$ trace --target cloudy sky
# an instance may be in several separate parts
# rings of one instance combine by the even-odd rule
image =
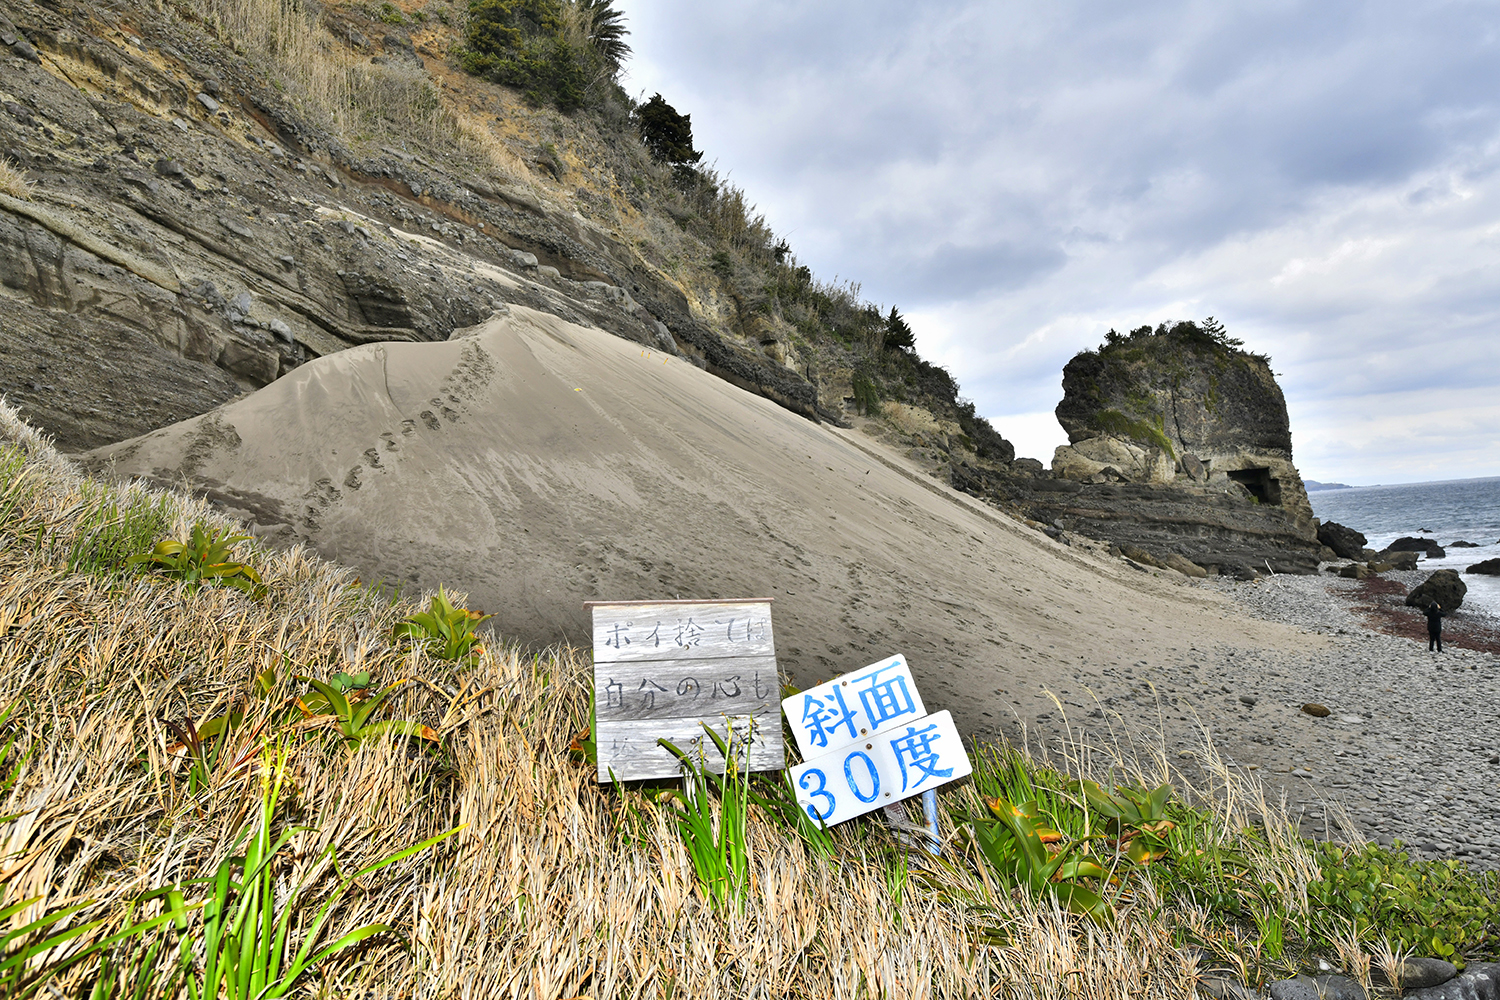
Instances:
[[[1296,460],[1305,477],[1362,484],[1500,475],[1500,3],[1494,0],[1120,3],[843,0],[618,0],[633,33],[626,89],[647,99],[656,91],[692,119],[697,148],[745,192],[820,278],[860,281],[865,298],[909,315],[923,356],[946,366],[1019,453],[1044,459],[1066,439],[1052,416],[1066,360],[1113,328],[1214,315],[1253,350],[1270,354],[1290,408]]]

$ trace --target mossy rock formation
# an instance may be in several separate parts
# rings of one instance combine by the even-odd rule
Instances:
[[[1265,357],[1246,352],[1213,321],[1139,328],[1127,337],[1112,332],[1099,350],[1080,352],[1063,370],[1064,397],[1055,412],[1071,443],[1056,450],[1048,489],[1034,483],[980,484],[979,493],[994,488],[1041,521],[1151,553],[1158,561],[1176,555],[1201,566],[1244,577],[1250,571],[1311,572],[1324,554],[1303,483],[1292,461],[1291,437],[1285,401]]]

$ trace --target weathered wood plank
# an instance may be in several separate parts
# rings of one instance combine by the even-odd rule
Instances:
[[[595,664],[644,660],[718,659],[745,656],[774,657],[775,653],[769,602],[725,602],[637,604],[592,604]]]
[[[596,719],[599,723],[652,718],[709,718],[721,715],[751,715],[777,708],[780,690],[774,657],[761,656],[693,660],[608,662],[596,665],[594,694]]]
[[[726,762],[697,719],[648,719],[613,723],[601,730],[597,745],[600,782],[679,777],[683,772],[681,761],[656,742],[660,738],[665,738],[701,760],[706,770],[723,774]],[[749,742],[748,763],[750,771],[779,770],[785,765],[785,758],[779,712],[767,712],[757,717],[739,716],[707,723],[722,737],[733,726],[736,745],[740,745],[748,730],[753,735]]]

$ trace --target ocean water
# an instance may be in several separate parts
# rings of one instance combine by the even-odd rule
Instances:
[[[1336,522],[1365,533],[1370,548],[1380,550],[1401,536],[1432,538],[1446,549],[1446,558],[1435,560],[1419,558],[1418,569],[1432,571],[1449,568],[1459,571],[1468,587],[1464,608],[1476,607],[1500,618],[1500,578],[1464,573],[1466,566],[1500,556],[1500,477],[1319,491],[1308,494],[1314,511],[1319,520]],[[1460,539],[1478,544],[1478,548],[1452,548],[1451,543]]]

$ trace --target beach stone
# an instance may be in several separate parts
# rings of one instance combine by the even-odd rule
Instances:
[[[1449,981],[1437,986],[1407,990],[1402,996],[1408,1000],[1500,1000],[1500,963],[1470,963],[1464,972]]]
[[[1339,557],[1354,560],[1361,560],[1367,539],[1362,533],[1332,521],[1327,521],[1319,526],[1317,534],[1318,540],[1336,553]]]
[[[1354,980],[1341,976],[1321,976],[1313,977],[1304,975],[1270,984],[1268,991],[1271,1000],[1368,1000],[1364,989]]]
[[[1500,575],[1500,558],[1494,558],[1469,566],[1465,571],[1466,573],[1488,575]]]
[[[1363,580],[1375,574],[1371,567],[1365,564],[1357,563],[1351,563],[1340,570],[1339,575],[1344,578]]]
[[[1449,548],[1472,548],[1481,547],[1476,543],[1469,542],[1465,540],[1456,540],[1448,545]]]
[[[1405,601],[1405,606],[1425,609],[1434,601],[1438,602],[1444,610],[1450,613],[1460,609],[1468,589],[1456,570],[1446,569],[1436,571],[1409,593]]]
[[[1376,561],[1388,565],[1397,570],[1409,571],[1417,569],[1418,553],[1409,551],[1405,552],[1393,552],[1388,549],[1374,555],[1371,561]]]
[[[1458,970],[1453,964],[1440,959],[1424,957],[1411,957],[1404,961],[1401,968],[1402,986],[1403,990],[1423,989],[1439,986],[1457,977]]]
[[[1247,707],[1254,707],[1258,700],[1256,697],[1245,695],[1239,696],[1239,701]]]
[[[1220,1000],[1260,1000],[1264,995],[1235,979],[1207,976],[1199,979],[1197,984],[1202,993]]]
[[[1317,703],[1307,703],[1301,706],[1301,712],[1317,718],[1325,718],[1331,714],[1330,710],[1324,705]]]

